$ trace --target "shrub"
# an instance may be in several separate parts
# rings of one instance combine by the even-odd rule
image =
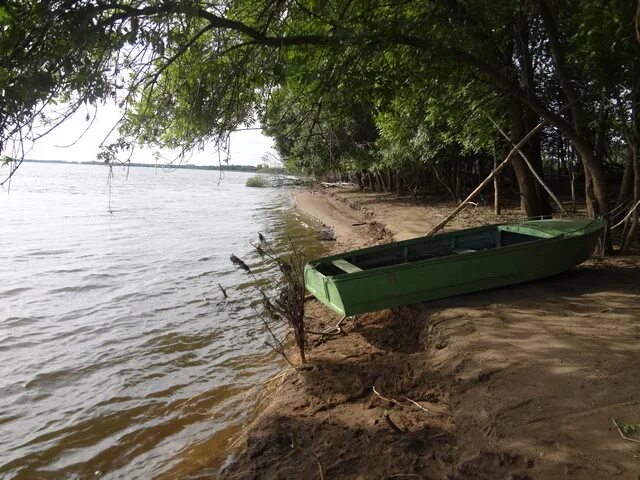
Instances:
[[[256,175],[251,177],[246,180],[245,185],[247,187],[264,187],[268,186],[268,183],[265,177],[261,175]]]

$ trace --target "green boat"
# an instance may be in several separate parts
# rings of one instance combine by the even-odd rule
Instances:
[[[305,288],[321,302],[339,313],[347,316],[525,282],[558,274],[573,268],[591,256],[605,225],[604,218],[573,218],[530,221],[516,224],[501,224],[424,237],[372,247],[317,259],[304,266]]]

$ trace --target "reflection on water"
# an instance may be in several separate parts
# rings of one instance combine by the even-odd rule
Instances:
[[[287,191],[244,187],[247,174],[229,172],[219,186],[217,172],[180,170],[169,173],[146,168],[132,168],[126,181],[124,173],[117,173],[111,191],[112,216],[108,211],[107,171],[104,167],[24,164],[9,193],[0,194],[0,478],[168,478],[198,470],[203,465],[213,468],[222,462],[228,438],[237,431],[253,404],[249,389],[279,368],[278,359],[264,347],[265,338],[251,303],[256,297],[247,279],[230,264],[229,257],[232,252],[254,265],[260,263],[249,243],[260,230],[285,249],[288,236],[311,251],[319,248],[313,234],[294,216]],[[225,300],[218,283],[228,290]]]

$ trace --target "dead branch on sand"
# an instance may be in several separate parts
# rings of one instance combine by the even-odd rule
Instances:
[[[406,397],[402,397],[404,400],[410,402],[420,409],[426,412],[428,412],[430,411],[415,401]]]
[[[375,387],[374,385],[372,388],[374,394],[380,398],[390,403],[395,404],[400,406],[401,402],[395,399],[385,397],[378,392]],[[402,399],[406,401],[411,403],[418,408],[428,413],[429,413],[429,410],[424,407],[417,402],[413,400],[403,396]]]
[[[341,325],[347,317],[343,316],[337,323],[335,326],[328,327],[328,328],[321,332],[318,332],[306,329],[304,333],[324,336],[327,335],[341,335],[343,332]]]

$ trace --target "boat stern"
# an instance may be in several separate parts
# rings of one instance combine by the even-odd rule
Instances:
[[[317,270],[313,264],[306,264],[304,271],[304,280],[306,289],[318,299],[322,303],[339,313],[345,315],[345,310],[343,302],[339,293],[331,277],[326,276]]]

